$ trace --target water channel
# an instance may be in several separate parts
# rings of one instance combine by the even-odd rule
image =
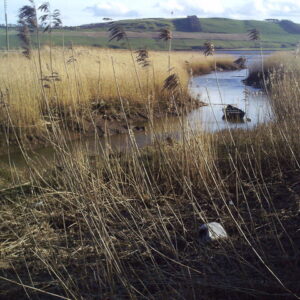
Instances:
[[[152,131],[146,123],[146,132],[137,132],[134,134],[136,143],[140,148],[153,143],[153,137],[149,132],[155,132],[156,136],[163,139],[169,136],[177,139],[180,135],[183,121],[187,128],[193,132],[208,131],[213,131],[239,128],[250,129],[259,124],[270,121],[272,117],[269,101],[267,97],[261,90],[247,86],[242,81],[247,77],[248,69],[241,70],[217,72],[192,78],[190,81],[190,89],[191,95],[206,103],[208,105],[194,110],[182,118],[174,117],[162,118],[158,120],[154,120]],[[89,137],[69,143],[71,149],[83,148],[89,155],[97,155],[107,141],[103,138],[96,139]],[[228,122],[222,119],[223,115],[223,109],[228,103],[239,108],[246,112],[245,122]],[[112,148],[118,151],[122,151],[131,147],[130,139],[128,134],[122,134],[109,137],[109,142]],[[26,165],[26,161],[20,152],[13,152],[9,155],[4,155],[0,156],[0,162],[23,169]],[[45,147],[28,153],[29,157],[34,161],[42,160],[50,162],[54,157],[54,150],[50,147]],[[241,56],[246,57],[248,67],[260,61],[261,57],[259,52],[253,51],[248,52],[236,51],[224,53],[233,55],[237,58]],[[265,52],[264,56],[269,55],[269,52]]]

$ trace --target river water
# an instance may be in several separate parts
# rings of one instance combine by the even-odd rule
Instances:
[[[244,85],[243,80],[247,77],[248,69],[235,71],[217,72],[192,78],[190,82],[190,89],[191,95],[198,98],[207,103],[207,106],[201,107],[192,111],[183,118],[175,117],[162,118],[158,120],[154,120],[153,128],[148,124],[145,132],[138,132],[134,134],[136,143],[140,148],[153,143],[153,136],[150,132],[155,132],[156,137],[163,139],[170,136],[177,139],[182,131],[182,122],[184,122],[186,127],[192,132],[211,131],[240,128],[250,129],[259,124],[270,121],[272,117],[269,100],[265,94],[258,89]],[[103,138],[86,138],[70,143],[70,150],[75,149],[82,148],[90,155],[98,155],[100,150],[108,141]],[[245,121],[237,123],[228,122],[222,119],[223,115],[222,110],[228,103],[239,108],[246,112]],[[132,147],[128,133],[109,137],[109,143],[113,149],[120,151]],[[46,147],[28,153],[30,158],[34,161],[40,160],[51,161],[54,157],[54,150],[50,147]],[[22,168],[26,166],[26,162],[21,153],[16,152],[9,155],[4,155],[0,156],[0,161],[17,167]],[[241,56],[247,57],[247,67],[260,62],[261,57],[259,52],[253,51],[249,52],[239,51],[229,51],[223,53],[233,55],[237,58]],[[264,56],[269,55],[270,52],[265,52]]]

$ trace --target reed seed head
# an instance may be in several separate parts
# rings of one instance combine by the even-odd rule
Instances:
[[[167,29],[162,29],[160,30],[159,39],[166,41],[171,40],[172,38],[172,34],[171,30]]]
[[[46,2],[39,6],[38,10],[45,14],[38,19],[41,21],[41,25],[42,25],[44,29],[43,31],[46,32],[51,32],[52,30],[52,28],[57,28],[61,26],[62,22],[60,17],[61,15],[59,10],[57,9],[56,8],[53,12],[53,14],[50,9],[50,3],[48,2]]]
[[[207,42],[204,44],[204,48],[203,52],[205,56],[211,56],[213,55],[215,51],[215,47],[213,43],[211,42]]]
[[[110,37],[109,41],[111,41],[115,39],[118,41],[125,39],[127,39],[127,35],[123,27],[119,25],[115,24],[111,24],[113,25],[108,29],[109,33],[109,37]]]
[[[19,20],[20,20],[27,24],[28,27],[31,27],[36,28],[38,24],[37,25],[36,15],[36,9],[34,5],[34,3],[32,6],[28,5],[23,6],[19,11],[19,16],[18,14]]]
[[[260,33],[257,29],[253,28],[255,29],[248,30],[248,36],[250,40],[255,41],[260,40]]]
[[[177,74],[172,74],[166,78],[164,82],[163,90],[174,91],[178,89],[180,85],[180,83],[179,78]]]
[[[137,55],[136,59],[137,63],[141,65],[143,67],[148,67],[150,64],[149,58],[149,54],[147,49],[140,49],[135,52]]]

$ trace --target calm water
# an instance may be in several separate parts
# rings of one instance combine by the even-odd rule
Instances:
[[[180,137],[181,127],[182,120],[192,132],[207,131],[213,131],[225,129],[243,128],[250,129],[260,123],[267,122],[272,118],[270,111],[269,101],[265,94],[259,90],[254,88],[245,86],[242,80],[246,78],[248,70],[245,70],[214,73],[193,78],[190,82],[190,90],[192,95],[207,103],[209,105],[196,109],[183,118],[171,117],[154,121],[154,131],[157,137],[164,139],[168,136]],[[83,148],[91,155],[99,154],[99,150],[104,146],[106,141],[102,138],[96,140],[93,138],[85,138],[85,139],[70,143],[70,148],[74,150]],[[223,114],[222,109],[228,104],[234,105],[246,112],[245,122],[241,123],[235,123],[227,122],[222,119]],[[131,147],[128,134],[123,134],[110,137],[109,142],[112,148],[120,151]],[[51,161],[54,157],[54,152],[52,148],[48,147],[47,148],[39,149],[29,154],[30,159],[34,161],[38,160]],[[0,156],[1,161],[21,168],[26,165],[23,156],[19,153],[14,153],[9,156],[5,155]],[[146,132],[135,133],[136,144],[141,147],[151,144],[153,139],[149,125],[146,125]],[[260,57],[259,52],[253,51],[249,52],[239,51],[231,52],[224,52],[238,57],[243,56],[247,58],[247,65],[249,66],[255,63],[259,63]],[[265,53],[267,56],[270,52]]]
[[[241,80],[246,79],[248,70],[244,70],[205,75],[200,77],[194,78],[191,85],[191,95],[198,96],[209,105],[196,110],[190,113],[188,117],[193,127],[201,125],[205,130],[212,131],[229,128],[250,128],[260,123],[269,121],[271,117],[269,101],[265,94],[259,90],[251,87],[246,87]],[[222,120],[223,115],[222,108],[229,104],[230,104],[239,108],[246,112],[245,123],[233,123]]]

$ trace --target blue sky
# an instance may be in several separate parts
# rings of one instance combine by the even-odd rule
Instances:
[[[53,9],[60,9],[62,16],[65,25],[77,25],[91,23],[101,22],[103,17],[110,17],[116,19],[151,17],[183,17],[187,15],[196,15],[200,17],[224,17],[242,19],[255,19],[260,20],[268,18],[290,19],[300,24],[300,0],[202,0],[146,0],[148,1],[137,0],[49,0]],[[18,9],[29,2],[26,0],[7,0],[8,8],[8,18],[10,23],[15,23],[17,19]],[[4,23],[3,0],[0,0],[0,23]],[[36,5],[40,5],[43,1],[36,0]]]

